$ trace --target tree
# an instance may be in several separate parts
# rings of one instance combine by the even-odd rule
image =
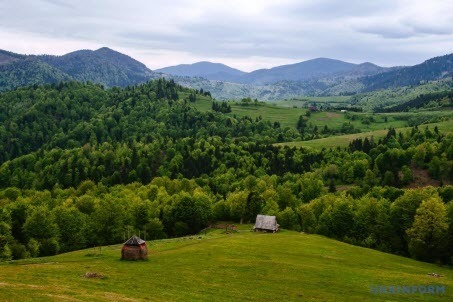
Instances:
[[[117,243],[121,241],[124,235],[125,217],[125,209],[120,201],[112,195],[108,194],[97,204],[95,210],[91,216],[93,222],[94,234],[96,237],[96,243],[99,245],[103,245]]]
[[[448,224],[446,208],[445,204],[441,201],[439,197],[431,197],[421,203],[420,207],[417,210],[413,225],[407,232],[409,239],[409,251],[412,257],[426,261],[437,261],[441,259],[445,256],[447,245]]]
[[[277,214],[277,220],[281,227],[286,229],[295,230],[300,230],[300,226],[297,215],[296,214],[292,208],[288,207],[287,208]]]
[[[59,231],[58,226],[55,222],[54,217],[46,206],[39,206],[32,209],[25,222],[23,228],[27,238],[29,239],[33,238],[39,241],[39,240],[51,238],[57,238],[59,235]]]
[[[296,126],[297,130],[303,135],[304,135],[306,127],[307,127],[307,123],[305,119],[302,115],[300,115]]]
[[[10,220],[11,220],[8,214],[0,209],[0,261],[5,260],[10,260],[12,256],[11,248],[10,248],[9,244],[13,238],[12,235],[11,231]]]
[[[399,197],[391,204],[390,211],[390,217],[393,229],[394,229],[394,236],[391,240],[391,245],[394,252],[406,254],[407,252],[407,243],[408,241],[406,231],[408,229],[412,226],[417,209],[423,201],[433,196],[436,196],[436,192],[431,188],[427,188],[422,190],[407,190],[404,195]]]
[[[178,235],[182,235],[181,232],[185,229],[181,226],[185,226],[186,234],[191,233],[196,233],[206,226],[212,215],[211,208],[211,201],[209,197],[203,193],[195,191],[193,196],[186,192],[182,192],[173,196],[174,204],[170,215],[173,226],[178,227]]]
[[[85,248],[86,244],[87,240],[86,240],[87,216],[74,207],[60,206],[52,210],[52,213],[55,218],[55,222],[58,226],[60,234],[61,250],[63,252]]]
[[[245,191],[237,191],[229,194],[226,201],[230,208],[230,213],[232,218],[239,220],[241,224],[242,224],[246,215],[247,205],[247,199],[249,195],[249,192]]]
[[[55,222],[54,217],[49,209],[45,206],[40,206],[33,208],[28,216],[23,227],[25,235],[28,240],[34,239],[38,241],[40,247],[39,251],[39,255],[42,256],[54,255],[58,253],[59,249],[59,244],[58,240],[59,234],[59,230],[58,226]],[[16,244],[17,248],[16,251],[19,253],[23,248]]]
[[[332,205],[328,206],[326,210],[320,215],[317,231],[322,234],[327,236],[337,238],[341,240],[351,233],[354,223],[354,216],[351,204],[349,200],[341,200],[337,199]]]

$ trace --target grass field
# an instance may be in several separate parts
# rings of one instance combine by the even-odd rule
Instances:
[[[453,117],[452,111],[439,111],[415,113],[390,113],[386,114],[356,113],[350,112],[346,114],[338,111],[322,111],[320,112],[313,112],[310,117],[306,117],[308,123],[321,129],[326,125],[332,129],[339,129],[345,123],[351,123],[354,127],[362,132],[386,129],[390,127],[399,128],[408,126],[407,119],[411,117],[415,118],[418,117],[423,120],[429,119],[441,116],[448,116]],[[261,117],[272,122],[280,122],[281,126],[295,128],[300,115],[305,116],[307,109],[299,107],[295,108],[287,106],[288,102],[298,102],[296,101],[281,102],[261,103],[244,106],[236,102],[229,102],[232,108],[232,112],[227,115],[232,116],[239,116],[237,117],[249,116],[255,119]],[[210,99],[201,97],[192,105],[202,112],[207,111],[212,109],[212,103]],[[368,124],[362,122],[362,117],[368,117],[375,120]],[[356,115],[356,120],[348,119],[346,115]],[[335,97],[342,99],[343,97]],[[387,117],[387,122],[384,118]]]
[[[306,106],[315,103],[319,105],[317,106],[321,106],[324,104],[339,105],[348,104],[351,98],[350,96],[324,96],[320,97],[304,97],[278,101],[272,102],[282,107],[289,107],[298,106],[296,107]]]
[[[311,235],[290,231],[273,234],[254,233],[249,231],[250,226],[245,230],[232,234],[222,234],[220,229],[206,235],[149,242],[150,255],[148,261],[142,262],[119,261],[121,245],[104,247],[101,256],[91,256],[92,250],[84,250],[45,258],[16,261],[0,264],[0,301],[205,301],[423,301],[453,301],[453,272],[451,268],[442,267],[368,249],[353,246],[316,235]],[[445,293],[440,295],[424,294],[371,294],[370,286],[407,286],[434,285],[445,286]],[[87,271],[101,274],[105,278],[84,278]],[[426,275],[434,272],[444,276],[439,278]]]
[[[333,136],[325,138],[318,139],[306,141],[291,142],[274,144],[279,146],[302,147],[308,147],[318,149],[324,148],[347,147],[352,140],[359,138],[372,137],[376,140],[383,137],[387,134],[388,130],[376,130],[374,131],[366,132],[354,134],[346,135]],[[419,129],[423,129],[427,126],[432,130],[436,125],[440,131],[447,133],[453,132],[453,119],[448,121],[442,122],[423,125],[419,126]],[[411,127],[406,127],[402,128],[397,128],[396,131],[399,132],[403,131],[407,131],[411,129]]]

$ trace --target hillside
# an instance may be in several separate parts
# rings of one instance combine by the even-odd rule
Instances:
[[[0,301],[35,301],[56,300],[79,301],[185,301],[189,300],[210,301],[370,301],[436,301],[453,299],[453,293],[449,290],[453,285],[453,274],[451,270],[405,258],[350,245],[319,236],[287,231],[275,234],[250,233],[245,225],[240,232],[227,235],[217,231],[206,235],[148,242],[150,253],[149,260],[145,262],[128,262],[120,260],[120,245],[103,247],[101,255],[95,255],[100,251],[91,249],[39,259],[16,261],[0,264]],[[437,285],[446,287],[445,294],[436,295],[420,294],[371,294],[371,287],[376,285],[387,286]],[[87,272],[100,274],[102,278],[84,278]],[[433,272],[442,274],[442,279],[426,275]]]
[[[342,72],[352,71],[356,65],[354,64],[332,59],[322,58],[318,58],[316,59],[310,60],[294,64],[280,66],[269,69],[263,69],[252,72],[246,75],[241,79],[243,83],[265,84],[282,81],[300,81],[318,78],[331,75]]]
[[[449,54],[443,56],[435,57],[415,66],[407,67],[384,73],[363,78],[362,81],[364,83],[365,87],[364,91],[371,91],[384,88],[390,88],[415,85],[418,85],[423,82],[431,81],[446,77],[451,77],[453,74],[453,54]]]
[[[31,58],[21,58],[9,57],[7,60],[4,56],[4,61],[8,62],[4,64],[0,64],[0,92],[13,89],[24,86],[37,84],[38,85],[45,83],[57,83],[63,81],[68,81],[72,79],[72,77],[65,73],[41,61]]]
[[[83,50],[77,51],[61,56],[42,55],[38,56],[33,55],[27,56],[0,50],[0,91],[5,91],[33,84],[56,83],[64,81],[76,80],[81,81],[88,81],[109,87],[118,86],[122,87],[142,83],[154,78],[158,78],[159,75],[151,71],[143,64],[135,60],[128,56],[105,47],[94,51],[90,50]]]
[[[74,52],[61,56],[38,56],[38,59],[69,75],[74,79],[80,81],[89,81],[107,86],[108,87],[117,86],[124,87],[128,85],[136,84],[145,82],[157,76],[143,64],[135,60],[128,56],[105,47],[94,51],[88,50],[82,50]]]
[[[318,139],[303,141],[295,142],[279,143],[275,145],[281,146],[298,147],[307,147],[319,149],[326,148],[333,148],[340,147],[344,148],[348,146],[353,140],[361,138],[373,138],[376,140],[383,138],[387,135],[389,129],[378,130],[372,131],[353,134],[333,136]],[[428,127],[432,130],[436,127],[441,131],[445,133],[453,133],[453,120],[443,122],[426,124],[427,125],[420,126],[421,128]],[[398,132],[406,132],[412,129],[409,127],[404,127],[394,129]]]

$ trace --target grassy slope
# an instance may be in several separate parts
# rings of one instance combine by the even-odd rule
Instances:
[[[235,115],[239,117],[248,116],[255,118],[260,116],[264,119],[273,122],[277,121],[281,123],[282,127],[290,127],[295,128],[300,115],[305,116],[307,109],[299,108],[286,107],[285,104],[260,103],[256,105],[243,106],[233,102],[231,102],[232,112],[227,115],[231,116]],[[308,122],[319,127],[320,129],[326,125],[330,128],[339,128],[344,122],[351,122],[355,127],[360,129],[363,131],[367,131],[387,128],[390,127],[401,127],[406,126],[406,122],[395,118],[392,115],[388,114],[388,122],[384,124],[384,115],[374,115],[377,122],[369,125],[365,125],[359,120],[353,121],[346,119],[345,114],[338,111],[334,112],[321,112],[313,113],[309,119],[308,117]],[[211,110],[212,104],[208,99],[199,99],[192,105],[201,111],[206,111]],[[358,115],[364,115],[371,116],[371,113],[352,113]]]
[[[275,144],[283,146],[286,145],[292,147],[301,147],[324,148],[347,147],[351,141],[358,138],[373,137],[374,139],[378,139],[383,137],[387,134],[388,130],[376,130],[374,131],[347,135],[333,136],[325,138],[318,139],[306,141],[291,142],[285,143],[281,143]],[[450,133],[448,132],[453,132],[453,119],[448,121],[443,122],[428,124],[426,126],[433,130],[436,125],[441,132]],[[406,131],[410,130],[412,127],[407,127],[403,128],[396,128],[397,132]],[[424,125],[420,125],[418,129],[424,129]]]
[[[101,257],[86,256],[91,250],[84,250],[46,258],[18,261],[0,265],[0,301],[46,301],[51,300],[74,301],[103,301],[107,300],[124,301],[148,300],[153,301],[286,301],[290,300],[309,301],[364,301],[372,299],[376,301],[407,301],[453,299],[453,271],[450,269],[372,250],[353,246],[316,235],[310,235],[287,231],[276,234],[262,234],[245,231],[225,236],[218,231],[199,237],[157,241],[150,243],[150,259],[145,262],[128,262],[119,260],[120,246],[105,247]],[[370,285],[427,285],[431,284],[446,285],[446,294],[442,296],[400,295],[371,295]],[[96,272],[105,275],[106,279],[87,279],[82,276],[87,272]],[[442,274],[442,279],[426,275],[431,272]]]

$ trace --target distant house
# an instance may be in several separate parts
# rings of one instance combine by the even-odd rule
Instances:
[[[311,112],[315,112],[319,111],[318,107],[316,106],[309,106],[309,109]]]
[[[254,226],[254,230],[256,231],[271,232],[275,232],[279,230],[279,224],[277,224],[276,216],[258,215],[257,214],[256,222]]]
[[[343,113],[347,112],[347,110],[343,109],[339,111]]]
[[[134,235],[128,240],[124,243],[121,254],[121,259],[124,260],[146,260],[148,257],[148,251],[147,246],[145,241],[138,237]]]

